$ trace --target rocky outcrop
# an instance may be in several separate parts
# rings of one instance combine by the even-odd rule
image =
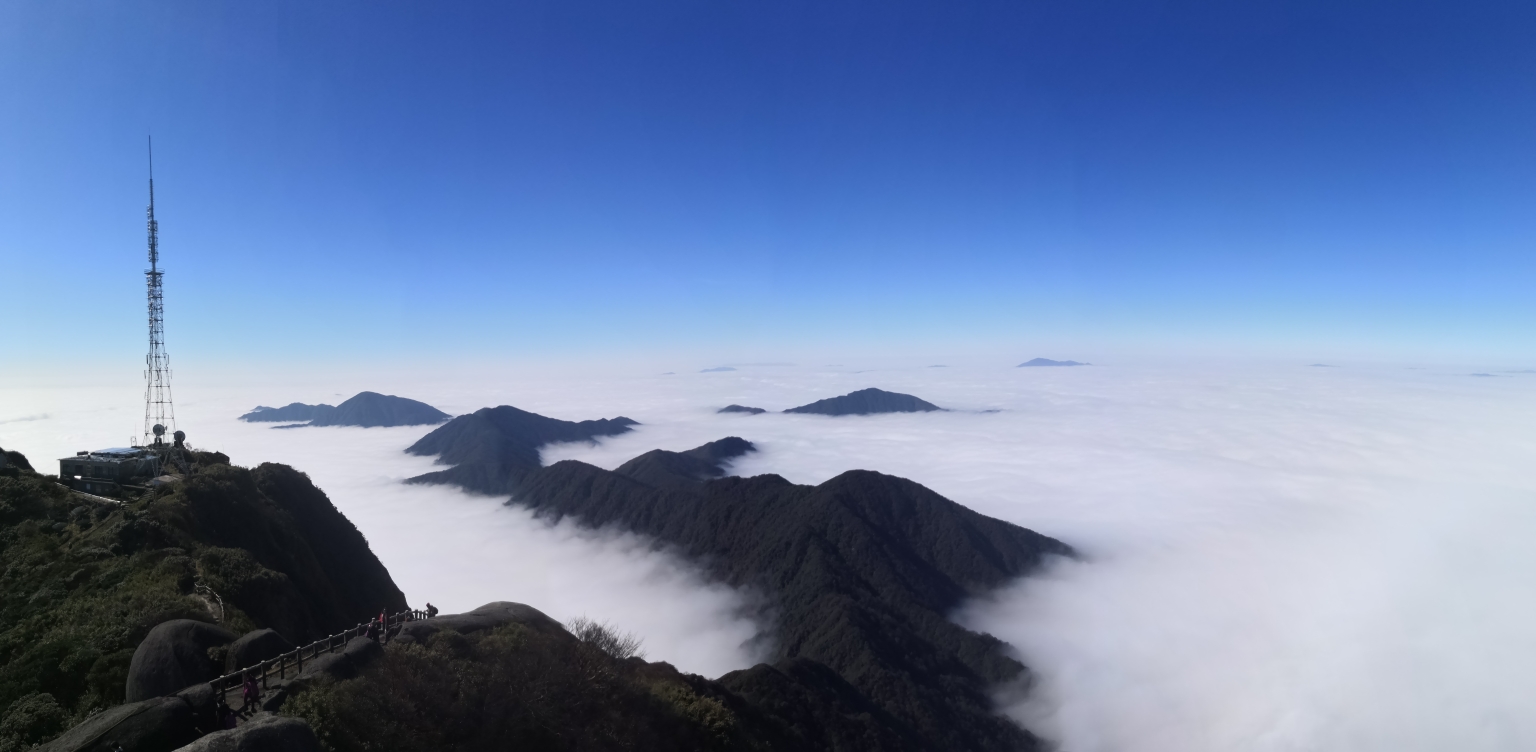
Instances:
[[[226,655],[225,673],[229,673],[255,665],[293,650],[294,646],[273,629],[260,629],[245,634],[231,644]]]
[[[199,684],[172,695],[116,706],[90,716],[86,720],[39,748],[42,752],[112,752],[121,744],[123,752],[161,752],[178,748],[195,740],[207,729],[214,728],[214,694],[207,684]]]
[[[177,619],[160,624],[152,629],[134,652],[130,665],[124,698],[131,703],[171,694],[194,684],[208,681],[218,676],[221,668],[209,655],[209,649],[230,644],[238,638],[234,633],[222,627],[188,619]]]
[[[320,752],[322,748],[311,727],[305,721],[295,718],[280,717],[267,713],[260,713],[234,729],[224,730],[209,734],[181,748],[177,752]]]
[[[493,602],[462,614],[452,615],[442,615],[431,619],[408,622],[401,625],[393,638],[403,644],[424,643],[436,632],[450,630],[465,634],[492,629],[508,624],[521,624],[543,632],[555,630],[564,632],[564,628],[557,622],[533,607],[513,602]]]
[[[911,395],[871,388],[857,391],[837,397],[825,399],[783,411],[787,413],[814,414],[837,416],[940,411],[940,407]]]

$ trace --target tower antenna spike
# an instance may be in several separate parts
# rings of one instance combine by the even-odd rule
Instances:
[[[152,137],[148,140],[149,174],[149,202],[147,210],[148,255],[150,268],[145,272],[148,298],[149,350],[146,359],[146,379],[145,418],[143,440],[144,446],[165,447],[165,437],[175,433],[175,419],[170,384],[169,358],[164,346],[163,315],[163,271],[158,268],[158,225],[155,215],[152,162]]]

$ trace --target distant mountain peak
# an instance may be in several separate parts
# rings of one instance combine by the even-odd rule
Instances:
[[[784,413],[817,414],[837,416],[940,411],[940,407],[911,395],[886,391],[874,388],[868,388],[837,397],[820,400],[809,404],[785,410]]]
[[[661,487],[697,484],[707,480],[725,476],[727,462],[756,450],[752,443],[738,437],[727,437],[684,452],[674,452],[656,449],[634,458],[615,469],[615,473],[636,479],[653,486]]]
[[[1093,364],[1069,360],[1061,361],[1038,357],[1020,364],[1016,367],[1058,367],[1081,366],[1088,366]]]
[[[422,456],[437,455],[439,463],[455,467],[410,478],[405,482],[427,484],[450,483],[475,492],[500,495],[514,493],[527,475],[541,467],[540,447],[551,443],[594,440],[627,432],[639,423],[626,417],[576,422],[560,420],[504,405],[459,416],[429,433],[405,450],[410,454]]]
[[[390,427],[441,423],[451,416],[423,402],[364,390],[336,407],[327,404],[309,405],[295,402],[281,408],[260,406],[240,417],[243,422],[274,422],[316,426]]]
[[[767,412],[762,408],[746,406],[737,404],[732,404],[715,411],[718,413],[735,413],[758,414]]]

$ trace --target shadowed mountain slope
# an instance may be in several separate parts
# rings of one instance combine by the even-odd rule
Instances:
[[[725,476],[724,464],[730,460],[756,450],[753,444],[738,437],[728,437],[685,452],[673,452],[662,450],[654,450],[641,455],[616,468],[615,472],[658,487],[676,485],[690,486],[700,481]]]
[[[516,491],[523,478],[541,467],[539,448],[548,443],[583,441],[625,433],[639,423],[625,417],[577,422],[554,419],[508,406],[500,406],[457,417],[426,435],[405,451],[420,456],[438,455],[438,462],[454,467],[409,478],[408,483],[449,483],[473,491],[490,494],[510,494]]]
[[[837,397],[820,400],[809,404],[785,410],[784,413],[818,414],[835,416],[848,415],[863,415],[883,413],[924,412],[942,410],[938,406],[910,395],[869,388]]]
[[[828,666],[889,719],[881,727],[915,749],[1035,750],[1036,739],[991,711],[987,691],[992,685],[1019,678],[1025,667],[1005,655],[998,639],[965,630],[945,617],[964,601],[1036,569],[1049,554],[1070,555],[1067,545],[1025,529],[975,513],[911,481],[868,471],[849,471],[815,487],[795,485],[776,475],[699,481],[698,462],[712,455],[717,442],[686,453],[648,453],[613,472],[567,460],[527,475],[514,501],[554,518],[570,515],[592,526],[616,525],[663,540],[703,565],[722,581],[766,595],[774,623],[776,667],[760,666],[721,677],[721,684],[746,697],[798,696],[803,690],[784,677],[806,669],[781,662],[799,658]]]

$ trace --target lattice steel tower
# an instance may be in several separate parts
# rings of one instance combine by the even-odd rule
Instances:
[[[162,271],[158,268],[158,228],[154,212],[152,164],[152,140],[149,155],[149,203],[147,211],[148,251],[150,269],[145,272],[148,291],[149,351],[146,360],[146,375],[145,419],[143,441],[146,446],[164,446],[164,437],[175,431],[175,419],[171,393],[169,359],[164,347]]]

